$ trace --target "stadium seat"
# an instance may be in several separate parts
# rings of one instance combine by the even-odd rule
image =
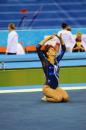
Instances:
[[[25,48],[25,52],[28,53],[32,52],[36,52],[36,46],[32,45],[33,46],[26,46]]]
[[[0,54],[5,54],[6,52],[6,47],[0,46]]]
[[[83,1],[77,0],[71,0],[73,1],[65,0],[67,1],[61,0],[54,0],[56,1],[50,0],[40,0],[39,3],[34,0],[35,1],[31,1],[31,0],[26,3],[26,1],[23,1],[23,3],[19,0],[14,1],[8,0],[10,1],[6,1],[2,0],[4,1],[0,1],[0,28],[3,29],[7,29],[7,27],[10,22],[14,22],[17,26],[18,28],[22,28],[41,29],[48,28],[50,29],[60,27],[61,23],[63,22],[67,22],[73,27],[86,27],[86,22],[82,22],[86,20],[86,1],[84,0]],[[21,13],[21,10],[27,10],[26,13]],[[24,19],[21,18],[25,17],[24,18]],[[20,23],[22,24],[19,24]]]

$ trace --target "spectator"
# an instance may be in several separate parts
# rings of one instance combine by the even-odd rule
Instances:
[[[86,52],[86,34],[82,34],[82,38],[81,38],[82,40],[82,44],[85,49]]]
[[[17,49],[18,39],[18,35],[16,31],[15,32],[16,27],[14,23],[10,23],[8,26],[9,34],[8,33],[7,45],[6,54],[9,54],[13,55],[17,53]]]
[[[57,47],[55,46],[59,43],[60,45],[60,41],[57,35],[58,34],[54,34],[50,36],[47,38],[43,40],[46,41],[45,45],[51,45],[55,47]]]
[[[76,42],[74,46],[72,51],[75,52],[85,52],[85,49],[82,44],[82,34],[79,32],[77,32],[76,36],[76,40],[75,38]]]
[[[72,31],[70,26],[68,26],[67,29],[68,31]]]
[[[45,39],[40,42],[45,42],[45,45],[50,45],[56,48],[56,49],[59,55],[60,50],[60,48],[58,52],[58,44],[60,47],[60,41],[57,34],[54,34],[52,35],[47,36],[44,38]]]
[[[17,46],[17,55],[20,55],[25,54],[25,51],[22,45],[22,43],[18,43]]]
[[[72,33],[71,34],[71,29],[66,23],[62,23],[61,28],[62,26],[62,30],[58,32],[58,36],[62,35],[61,36],[64,42],[66,47],[66,51],[72,52],[72,49],[75,44],[75,40]]]

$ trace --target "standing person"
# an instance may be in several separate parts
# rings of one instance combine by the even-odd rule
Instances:
[[[18,35],[15,29],[16,29],[16,27],[14,23],[10,23],[8,26],[9,34],[8,33],[7,45],[6,54],[10,54],[13,55],[17,53],[17,49],[18,39]]]
[[[57,36],[59,38],[61,45],[61,51],[59,55],[57,57],[58,50],[59,52],[60,44],[58,44],[58,49],[51,45],[47,45],[45,46],[45,50],[43,51],[41,50],[42,46],[46,44],[47,43],[43,41],[38,44],[37,47],[37,52],[40,59],[42,63],[43,68],[46,79],[45,86],[44,84],[43,89],[44,97],[41,99],[44,101],[56,102],[60,102],[64,101],[64,102],[69,100],[69,96],[68,96],[67,92],[59,87],[59,63],[62,58],[64,54],[66,49],[64,44],[61,38]]]
[[[26,54],[25,53],[25,51],[22,45],[22,43],[18,43],[17,46],[17,53],[15,54],[20,55]]]
[[[57,34],[52,34],[54,35],[50,35],[45,38],[41,41],[41,43],[44,42],[46,46],[47,45],[50,45],[56,48],[56,49],[59,54],[58,48],[59,50],[58,45],[60,45],[60,41],[58,37],[57,38]]]
[[[75,44],[75,40],[71,32],[71,28],[67,25],[69,24],[63,23],[62,22],[61,28],[62,26],[62,30],[58,32],[58,36],[60,36],[61,34],[62,40],[63,40],[66,47],[66,51],[72,52],[73,47]]]

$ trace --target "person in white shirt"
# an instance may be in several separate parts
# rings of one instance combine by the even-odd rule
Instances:
[[[25,51],[22,45],[22,43],[18,43],[17,46],[17,55],[21,55],[25,54]]]
[[[8,26],[9,34],[8,33],[7,45],[6,54],[16,54],[17,52],[18,36],[18,35],[16,31],[15,32],[16,27],[14,23],[10,23]]]
[[[59,54],[60,51],[58,51],[58,44],[60,47],[60,41],[57,34],[54,33],[54,34],[43,37],[45,38],[40,42],[44,42],[46,47],[46,45],[50,45],[54,47],[55,47]]]
[[[61,36],[64,43],[66,47],[66,51],[71,52],[72,52],[72,48],[73,48],[75,44],[75,40],[72,33],[71,34],[71,30],[69,30],[69,26],[65,23],[62,23],[62,24],[61,28],[62,26],[62,30],[58,32],[58,36]]]
[[[82,34],[82,44],[85,49],[85,53],[86,51],[86,34]]]
[[[57,38],[57,34],[53,34],[53,35],[45,37],[46,42],[45,45],[53,45],[51,46],[55,47],[57,43],[60,44],[60,41],[58,37]],[[47,38],[48,40],[49,41],[46,40]]]

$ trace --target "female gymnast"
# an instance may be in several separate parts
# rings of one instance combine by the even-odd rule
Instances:
[[[37,52],[42,64],[44,72],[46,79],[45,85],[43,87],[43,91],[44,95],[42,99],[43,101],[56,102],[67,102],[69,100],[69,96],[67,92],[58,86],[59,80],[59,63],[62,58],[64,54],[66,49],[64,44],[61,38],[62,37],[57,36],[58,35],[55,35],[55,34],[44,40],[37,45]],[[56,47],[51,45],[45,45],[46,43],[49,40],[53,38],[54,35],[61,41],[59,42],[61,43],[56,43]],[[41,49],[44,44],[45,46],[45,50],[44,51]],[[62,49],[61,50],[59,55],[57,57],[57,53],[59,52],[59,49]],[[60,48],[60,44],[62,44],[61,45],[61,48]]]

